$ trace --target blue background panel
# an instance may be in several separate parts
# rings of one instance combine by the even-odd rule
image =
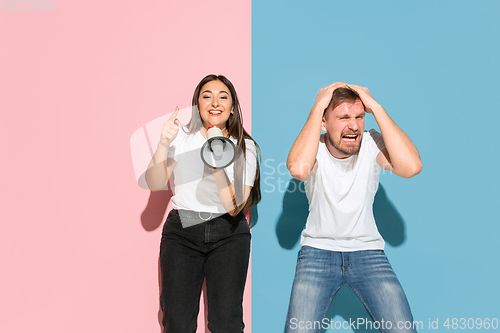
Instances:
[[[289,150],[305,122],[319,89],[335,81],[343,81],[368,87],[375,98],[418,147],[423,161],[422,173],[411,179],[402,179],[387,172],[383,173],[374,208],[378,226],[386,241],[386,252],[406,292],[416,321],[423,321],[423,332],[446,331],[445,320],[455,318],[500,318],[498,273],[498,237],[500,233],[498,209],[500,179],[498,169],[500,160],[498,155],[500,109],[498,104],[500,67],[500,26],[498,22],[500,1],[273,1],[253,0],[252,76],[253,80],[253,135],[263,150],[262,181],[263,200],[259,205],[253,233],[252,323],[254,332],[283,332],[302,229],[307,215],[307,204],[302,183],[292,179],[285,166]],[[370,317],[350,290],[344,289],[334,300],[327,315],[335,321]],[[377,127],[374,117],[367,115],[366,129]],[[429,328],[429,322],[438,319],[439,329]],[[500,331],[479,329],[474,325],[474,331]]]

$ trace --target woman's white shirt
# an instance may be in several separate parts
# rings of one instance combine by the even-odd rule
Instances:
[[[170,146],[167,157],[176,161],[175,167],[169,181],[169,186],[171,186],[173,191],[173,196],[171,200],[173,208],[201,212],[222,213],[226,212],[220,200],[215,177],[210,169],[201,161],[200,151],[206,140],[199,131],[193,134],[188,134],[186,126],[180,125],[179,131],[176,137]],[[246,160],[243,178],[243,185],[253,186],[256,174],[257,164],[257,155],[255,145],[252,140],[245,139],[246,149]],[[234,182],[234,168],[235,162],[224,169],[224,170],[230,182]],[[233,136],[230,139],[238,149],[237,141]]]

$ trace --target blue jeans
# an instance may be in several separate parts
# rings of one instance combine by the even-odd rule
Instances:
[[[333,328],[329,319],[324,317],[337,291],[343,286],[350,287],[361,300],[374,322],[366,323],[364,317],[351,322],[357,322],[350,328],[354,329],[377,328],[382,332],[416,332],[408,302],[403,290],[383,250],[368,250],[349,252],[338,252],[325,250],[304,246],[299,253],[295,276],[292,289],[286,325],[286,332],[319,332],[323,328]]]
[[[160,248],[161,290],[160,302],[163,312],[163,319],[164,333],[195,333],[197,326],[197,317],[203,280],[205,277],[206,283],[208,311],[208,327],[212,333],[233,332],[243,332],[244,327],[242,305],[249,260],[251,235],[247,221],[242,213],[232,219],[226,214],[208,221],[184,228],[178,211],[172,209],[163,228]]]

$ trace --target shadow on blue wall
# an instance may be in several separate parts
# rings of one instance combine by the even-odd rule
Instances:
[[[252,228],[257,224],[258,220],[258,210],[257,206],[253,206],[251,209],[251,216],[250,227]]]
[[[278,220],[276,227],[276,233],[280,246],[285,249],[291,250],[299,243],[301,233],[305,226],[309,210],[308,201],[304,192],[298,189],[304,189],[303,183],[295,179],[291,179],[283,199],[283,205],[282,212]],[[405,224],[404,220],[388,197],[384,187],[380,185],[375,197],[373,207],[374,215],[379,232],[387,243],[395,247],[400,246],[406,240]],[[363,304],[354,293],[348,287],[342,287],[336,295],[325,317],[332,319],[338,315],[348,322],[350,320],[355,321],[359,318],[370,319],[369,315],[365,309]],[[353,331],[358,332],[372,331],[373,330],[362,328]],[[378,332],[377,329],[372,332]]]

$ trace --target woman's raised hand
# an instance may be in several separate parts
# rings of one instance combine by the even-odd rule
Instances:
[[[164,125],[161,133],[160,144],[168,148],[177,135],[179,130],[179,120],[176,118],[179,112],[179,108],[177,106],[174,112],[171,116],[165,123]]]

